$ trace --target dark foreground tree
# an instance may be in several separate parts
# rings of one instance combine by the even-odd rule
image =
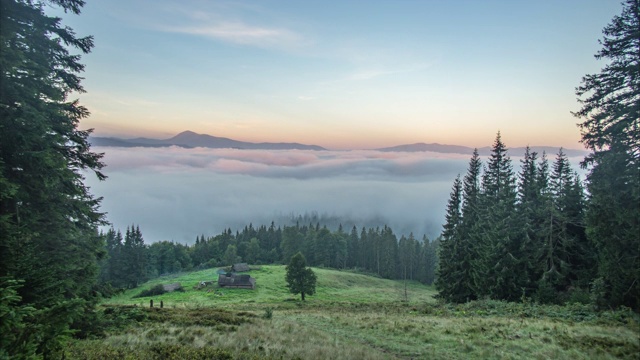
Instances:
[[[8,323],[2,322],[0,357],[30,358],[38,354],[56,357],[72,323],[78,323],[91,305],[91,289],[97,274],[97,259],[103,253],[102,238],[97,235],[97,227],[104,217],[98,212],[99,200],[92,197],[83,183],[83,170],[93,171],[101,180],[101,155],[91,152],[87,138],[90,132],[78,130],[79,121],[88,115],[87,109],[67,97],[73,92],[82,92],[79,74],[83,69],[79,55],[70,52],[88,53],[94,44],[91,37],[78,38],[70,28],[62,26],[60,18],[47,16],[44,11],[48,6],[57,6],[68,12],[79,14],[84,0],[1,0],[0,5],[0,288],[3,317],[5,312],[21,314]]]
[[[583,165],[592,167],[587,179],[589,196],[586,217],[587,236],[597,249],[598,259],[598,290],[599,304],[613,306],[625,305],[640,310],[640,248],[638,238],[640,231],[640,0],[625,0],[621,14],[613,18],[611,22],[603,31],[602,48],[594,57],[609,61],[599,73],[585,76],[575,92],[583,106],[575,115],[584,120],[579,125],[582,131],[582,141],[592,152],[585,160]]]
[[[312,295],[315,293],[316,285],[316,275],[310,268],[306,268],[306,258],[299,252],[293,256],[286,268],[286,277],[287,285],[291,293],[296,294],[301,294],[301,298],[304,302],[306,295]]]

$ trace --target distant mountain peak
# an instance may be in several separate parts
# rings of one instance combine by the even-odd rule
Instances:
[[[325,148],[315,145],[308,145],[296,143],[270,143],[266,142],[260,143],[245,142],[222,137],[217,137],[206,134],[199,134],[190,130],[186,130],[168,139],[161,139],[139,138],[131,139],[91,137],[90,140],[93,145],[100,146],[125,147],[164,147],[175,146],[187,148],[201,147],[208,148],[224,148],[247,149],[278,150],[291,150],[295,149],[302,150],[326,150]]]

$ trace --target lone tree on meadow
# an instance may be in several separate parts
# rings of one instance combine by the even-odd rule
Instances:
[[[303,302],[305,299],[305,295],[313,295],[315,292],[317,279],[315,273],[310,268],[306,268],[306,260],[304,256],[300,251],[291,258],[289,265],[286,268],[286,279],[290,292],[294,294],[300,294]]]

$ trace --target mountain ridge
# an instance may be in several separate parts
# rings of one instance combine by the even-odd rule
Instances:
[[[435,143],[415,143],[413,144],[408,144],[382,148],[378,148],[373,150],[388,152],[424,152],[428,151],[441,153],[472,154],[474,149],[470,147],[459,145],[450,145]],[[530,146],[530,151],[537,152],[539,156],[544,152],[548,155],[556,155],[561,147],[545,146]],[[579,156],[584,156],[588,154],[587,150],[570,149],[562,147],[564,154],[570,157]],[[507,147],[509,156],[523,156],[525,152],[526,147],[517,147],[511,148]],[[481,148],[477,148],[479,155],[486,156],[491,154],[491,146],[486,146]]]
[[[253,150],[303,150],[324,151],[329,149],[316,145],[311,145],[294,142],[250,142],[240,141],[224,137],[218,137],[206,134],[200,134],[187,130],[166,139],[158,139],[139,137],[130,139],[113,137],[89,137],[90,143],[95,146],[118,147],[163,147],[176,146],[186,148],[202,147],[207,148],[227,148]],[[453,145],[434,143],[421,143],[406,144],[389,147],[371,149],[376,151],[391,152],[433,152],[472,155],[473,148],[461,145]],[[561,147],[543,146],[531,146],[530,149],[541,155],[544,151],[549,155],[557,154]],[[589,153],[585,150],[563,148],[563,152],[569,157],[584,156]],[[525,147],[508,148],[510,156],[522,156],[525,151]],[[484,156],[491,154],[491,146],[478,148],[479,155]]]
[[[113,137],[90,137],[89,141],[96,146],[119,147],[163,147],[176,146],[186,148],[193,148],[197,147],[214,148],[253,149],[270,150],[312,150],[319,151],[327,149],[317,145],[311,145],[296,143],[279,142],[277,143],[263,142],[257,143],[240,141],[223,137],[218,137],[206,134],[200,134],[187,130],[167,139],[156,139],[140,137],[136,138],[128,139]]]

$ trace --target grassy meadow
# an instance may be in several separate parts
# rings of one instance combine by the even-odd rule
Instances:
[[[318,279],[317,292],[304,303],[287,291],[284,279],[284,266],[263,266],[250,272],[256,279],[256,290],[218,289],[216,285],[198,290],[194,288],[200,281],[217,280],[215,269],[159,278],[105,301],[100,308],[105,331],[102,336],[72,342],[67,351],[67,358],[98,359],[108,358],[133,359],[443,359],[495,358],[503,359],[640,359],[640,326],[638,314],[626,310],[595,313],[587,305],[545,306],[527,303],[510,303],[482,301],[458,305],[436,303],[434,288],[414,282],[392,281],[357,273],[315,268]],[[186,290],[145,298],[133,298],[137,294],[156,285],[180,282]],[[149,308],[149,299],[155,300],[156,308]],[[164,309],[157,307],[162,299]]]

